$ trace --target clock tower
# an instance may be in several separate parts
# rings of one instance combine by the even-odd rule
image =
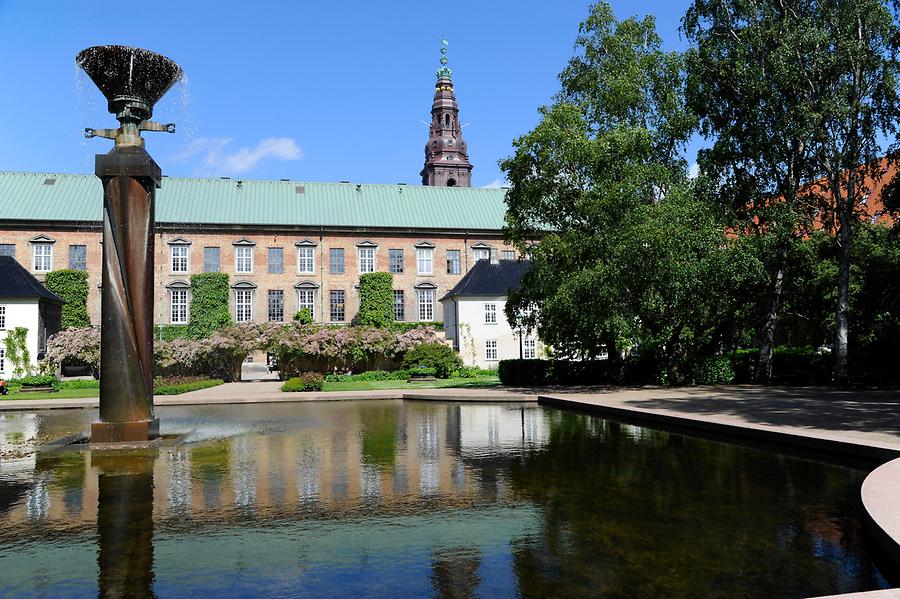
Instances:
[[[473,167],[468,158],[467,145],[463,138],[458,116],[459,112],[452,81],[452,71],[447,66],[448,59],[446,55],[448,42],[442,39],[441,56],[440,60],[441,66],[436,72],[437,79],[431,113],[432,117],[429,129],[429,139],[425,147],[425,163],[421,172],[422,184],[426,186],[471,187],[471,172]]]

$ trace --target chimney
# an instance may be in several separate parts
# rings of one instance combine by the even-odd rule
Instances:
[[[490,263],[494,265],[498,265],[499,263],[499,252],[497,248],[491,248],[490,251]]]

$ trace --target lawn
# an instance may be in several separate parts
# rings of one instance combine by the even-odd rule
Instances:
[[[348,391],[371,390],[400,389],[460,388],[485,388],[498,387],[500,383],[498,377],[481,377],[477,378],[461,378],[439,379],[437,381],[409,383],[402,380],[362,381],[324,382],[323,391]]]
[[[0,400],[17,400],[60,399],[85,398],[99,397],[99,388],[81,389],[63,389],[57,392],[32,392],[28,393],[12,392],[4,396],[0,396]]]

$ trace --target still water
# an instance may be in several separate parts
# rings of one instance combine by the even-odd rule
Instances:
[[[542,407],[391,401],[158,408],[164,433],[188,433],[187,443],[149,455],[110,458],[84,451],[32,452],[35,445],[87,429],[97,412],[81,410],[0,415],[0,594],[13,597],[245,597],[249,596],[306,597],[798,597],[883,588],[887,583],[868,553],[857,494],[866,472]]]

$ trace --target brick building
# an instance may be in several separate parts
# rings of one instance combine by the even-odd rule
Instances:
[[[450,290],[478,259],[488,259],[492,249],[507,259],[516,257],[514,250],[503,243],[501,231],[505,208],[503,189],[220,179],[186,179],[165,177],[157,194],[155,247],[157,324],[183,324],[187,322],[190,274],[219,271],[230,274],[232,316],[236,321],[289,320],[300,307],[310,307],[318,322],[350,322],[357,312],[359,274],[376,271],[393,273],[398,321],[442,321],[441,297]],[[92,322],[99,323],[102,242],[101,238],[102,188],[98,178],[86,175],[33,173],[0,173],[0,254],[13,256],[40,280],[51,270],[73,268],[89,272],[89,312]]]
[[[190,275],[202,272],[228,272],[232,288],[231,311],[235,321],[289,320],[300,308],[309,307],[318,323],[350,323],[358,309],[358,275],[377,271],[394,273],[395,317],[401,321],[443,321],[440,297],[449,292],[478,259],[488,259],[492,250],[507,259],[516,258],[514,250],[503,243],[501,231],[505,212],[504,189],[471,189],[471,170],[444,48],[438,70],[422,186],[263,180],[164,178],[157,192],[155,250],[156,324],[186,324],[190,310]],[[102,242],[102,185],[94,175],[0,172],[0,255],[13,256],[40,280],[51,270],[70,268],[88,271],[90,287],[88,307],[92,323],[99,323]]]

